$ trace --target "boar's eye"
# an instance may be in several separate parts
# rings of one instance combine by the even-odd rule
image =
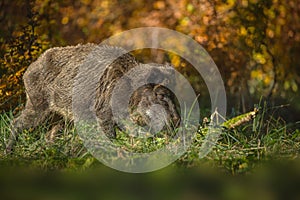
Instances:
[[[157,94],[157,98],[161,100],[165,97],[164,96],[160,94]]]
[[[151,112],[151,110],[149,108],[147,111],[146,109],[146,114],[148,117],[152,117]]]

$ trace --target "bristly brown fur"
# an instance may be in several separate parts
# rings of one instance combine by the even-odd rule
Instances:
[[[105,134],[111,138],[115,137],[115,129],[116,124],[113,119],[110,102],[113,89],[119,79],[127,72],[131,69],[141,64],[130,54],[121,48],[108,46],[101,46],[94,44],[88,44],[82,45],[80,44],[76,46],[58,47],[49,49],[44,53],[34,62],[29,66],[23,77],[26,90],[27,101],[25,108],[19,116],[13,120],[11,127],[11,136],[7,145],[7,151],[10,152],[19,133],[26,129],[38,126],[52,113],[58,114],[69,120],[74,120],[74,114],[72,110],[72,100],[74,89],[74,83],[75,79],[79,74],[83,78],[88,80],[91,73],[97,73],[92,71],[84,72],[78,70],[90,55],[94,53],[98,53],[95,62],[98,61],[104,65],[98,70],[103,70],[99,79],[97,86],[94,91],[87,91],[87,95],[82,98],[88,98],[90,93],[95,93],[96,103],[95,101],[94,109],[100,124],[104,129]],[[157,103],[161,104],[167,112],[169,119],[178,121],[179,117],[174,105],[172,97],[169,96],[170,91],[164,87],[160,87],[160,90],[155,89],[155,85],[144,86],[148,90],[138,90],[133,93],[132,98],[139,98],[143,95],[143,101],[150,101],[146,104],[140,104],[140,100],[131,100],[129,107],[134,108],[144,105],[148,107],[138,110],[144,110],[149,108],[152,104]],[[156,76],[152,72],[151,63],[149,67],[145,67],[145,73],[150,77]],[[112,59],[114,52],[121,52],[121,55],[111,63],[107,65],[108,60]],[[169,73],[166,66],[160,64],[159,69],[164,73]],[[149,117],[142,113],[139,113],[142,120],[149,121]],[[129,111],[133,112],[136,110],[132,109]],[[143,92],[140,94],[136,93]]]

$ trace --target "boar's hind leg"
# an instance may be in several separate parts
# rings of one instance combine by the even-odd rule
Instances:
[[[17,136],[25,129],[34,128],[41,124],[49,114],[49,110],[47,105],[45,102],[44,104],[37,107],[34,107],[29,99],[27,99],[27,102],[25,108],[22,112],[19,117],[16,118],[12,121],[10,129],[11,129],[11,133],[10,137],[6,146],[6,153],[10,153],[12,150],[14,144],[17,139]]]

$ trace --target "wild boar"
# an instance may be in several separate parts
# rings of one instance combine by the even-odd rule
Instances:
[[[98,119],[99,124],[109,138],[115,138],[116,134],[115,129],[117,125],[113,117],[111,101],[112,93],[116,84],[127,72],[136,67],[142,66],[147,77],[161,78],[160,82],[164,82],[164,75],[170,75],[170,65],[152,64],[143,64],[137,61],[134,56],[119,47],[93,44],[80,44],[76,46],[59,47],[51,48],[46,51],[34,62],[27,69],[23,77],[26,93],[26,104],[24,109],[19,116],[12,121],[11,126],[11,135],[7,144],[6,152],[11,152],[18,135],[25,129],[33,128],[43,123],[51,114],[55,113],[69,120],[74,120],[74,113],[72,107],[74,91],[74,85],[75,81],[81,78],[87,81],[97,78],[95,88],[90,91],[84,91],[83,100],[89,101],[90,94],[93,94],[96,99],[92,108]],[[140,125],[150,125],[151,121],[155,114],[150,108],[155,104],[161,105],[166,113],[166,124],[178,125],[180,118],[175,105],[173,93],[166,87],[160,84],[149,83],[134,91],[129,102],[129,110],[132,121]],[[99,66],[89,68],[89,65],[97,65]],[[83,87],[79,90],[86,90]],[[91,76],[96,73],[96,77]],[[88,59],[92,59],[91,63]],[[101,77],[97,77],[98,73]]]

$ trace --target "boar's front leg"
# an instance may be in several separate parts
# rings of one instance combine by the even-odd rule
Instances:
[[[101,129],[106,136],[107,137],[110,139],[114,139],[116,138],[115,123],[113,119],[111,108],[110,109],[109,105],[104,105],[106,106],[101,106],[100,109],[96,109],[96,113],[98,120],[99,125],[101,128]]]

